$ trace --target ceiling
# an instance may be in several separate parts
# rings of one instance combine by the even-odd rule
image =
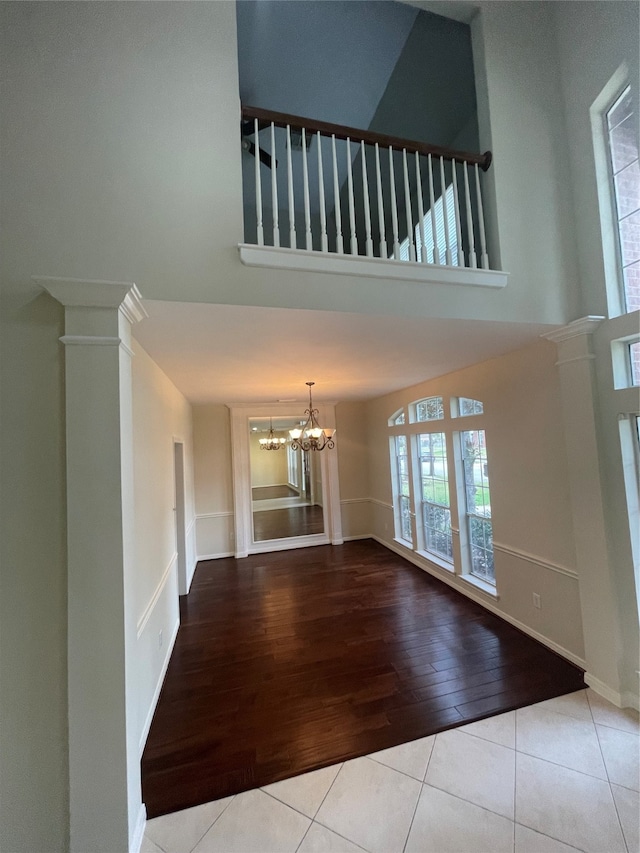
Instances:
[[[135,338],[191,403],[267,403],[294,400],[303,404],[308,403],[306,380],[315,381],[313,400],[360,401],[374,398],[517,349],[533,341],[551,327],[541,325],[376,316],[340,312],[169,302],[144,300],[149,317],[135,327]]]

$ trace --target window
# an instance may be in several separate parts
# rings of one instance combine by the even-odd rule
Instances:
[[[415,421],[420,422],[444,419],[444,406],[442,397],[430,397],[415,403],[413,407],[415,411]]]
[[[486,449],[484,429],[460,432],[462,466],[463,470],[468,544],[468,552],[470,560],[469,570],[471,574],[491,584],[495,584],[491,511]]]
[[[461,397],[457,399],[457,412],[458,416],[462,417],[479,414],[483,414],[483,403],[479,401],[467,398]]]
[[[636,125],[637,118],[634,114],[631,92],[628,86],[611,105],[605,114],[605,131],[608,151],[610,176],[614,206],[614,217],[617,228],[617,247],[624,309],[628,312],[640,309],[640,173]]]
[[[418,435],[419,466],[421,481],[422,517],[425,550],[435,553],[449,562],[453,562],[453,553],[447,455],[446,450],[446,438],[443,432]]]
[[[457,232],[455,214],[453,185],[449,184],[444,194],[444,203],[442,194],[434,203],[435,235],[437,246],[437,254],[434,259],[434,240],[433,221],[430,208],[425,215],[422,226],[419,222],[414,228],[414,244],[418,262],[423,261],[423,226],[426,245],[426,262],[446,265],[446,238],[448,230],[449,243],[451,254],[451,265],[459,266]],[[410,251],[409,236],[400,245],[400,260],[410,260]]]
[[[490,595],[496,595],[492,518],[485,431],[479,428],[460,430],[460,426],[479,427],[484,411],[483,402],[472,398],[432,396],[414,401],[392,415],[387,423],[394,430],[390,436],[391,465],[394,499],[395,539],[441,568],[457,575]],[[398,420],[400,413],[409,413],[408,422]],[[468,424],[461,424],[459,418],[474,417]]]
[[[397,488],[398,504],[397,502],[399,536],[411,544],[413,540],[411,519],[412,520],[409,479],[409,466],[406,436],[395,436],[395,442],[397,481]]]

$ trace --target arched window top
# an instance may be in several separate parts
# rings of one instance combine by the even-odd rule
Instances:
[[[483,414],[483,403],[477,400],[464,397],[457,398],[454,398],[454,402],[458,403],[452,407],[452,417],[464,417],[474,415]]]
[[[442,396],[435,396],[414,402],[411,407],[414,422],[422,422],[440,420],[444,418],[444,404]]]
[[[404,409],[399,409],[389,418],[388,423],[389,426],[394,426],[401,425],[405,424],[405,416]]]

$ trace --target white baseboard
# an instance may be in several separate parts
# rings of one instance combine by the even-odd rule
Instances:
[[[196,558],[196,566],[199,561],[219,559],[231,557],[235,556],[235,552],[230,551],[228,552],[223,552],[212,554],[198,555]]]
[[[157,682],[139,742],[139,755],[142,756],[150,728],[170,659],[180,625],[179,616],[175,624],[166,648],[166,653]]]
[[[585,672],[585,681],[589,686],[595,692],[619,708],[628,707],[624,700],[630,695],[626,693],[624,695],[610,687],[602,681],[589,672]],[[635,707],[637,708],[637,703]]]
[[[630,691],[625,691],[622,695],[622,699],[623,703],[622,707],[625,708],[629,707],[634,709],[640,712],[640,696]]]
[[[585,669],[585,660],[501,610],[480,591],[476,594],[475,589],[457,584],[454,580],[455,576],[450,576],[444,572],[436,571],[436,567],[431,568],[426,560],[418,557],[411,552],[402,550],[397,546],[386,541],[372,534],[373,539],[383,546],[392,551],[462,594],[469,598],[539,642],[580,668]]]
[[[133,836],[130,847],[130,853],[140,853],[140,850],[142,843],[146,825],[146,808],[143,802],[141,805],[136,820]]]
[[[343,539],[344,542],[361,540],[373,538],[372,535],[367,533],[367,534],[356,535],[350,536],[344,536]]]

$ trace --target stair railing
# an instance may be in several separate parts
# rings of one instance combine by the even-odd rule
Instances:
[[[489,269],[480,172],[486,172],[491,165],[492,153],[473,154],[372,132],[248,106],[242,108],[242,146],[254,159],[245,158],[245,227],[255,244],[437,265]]]

